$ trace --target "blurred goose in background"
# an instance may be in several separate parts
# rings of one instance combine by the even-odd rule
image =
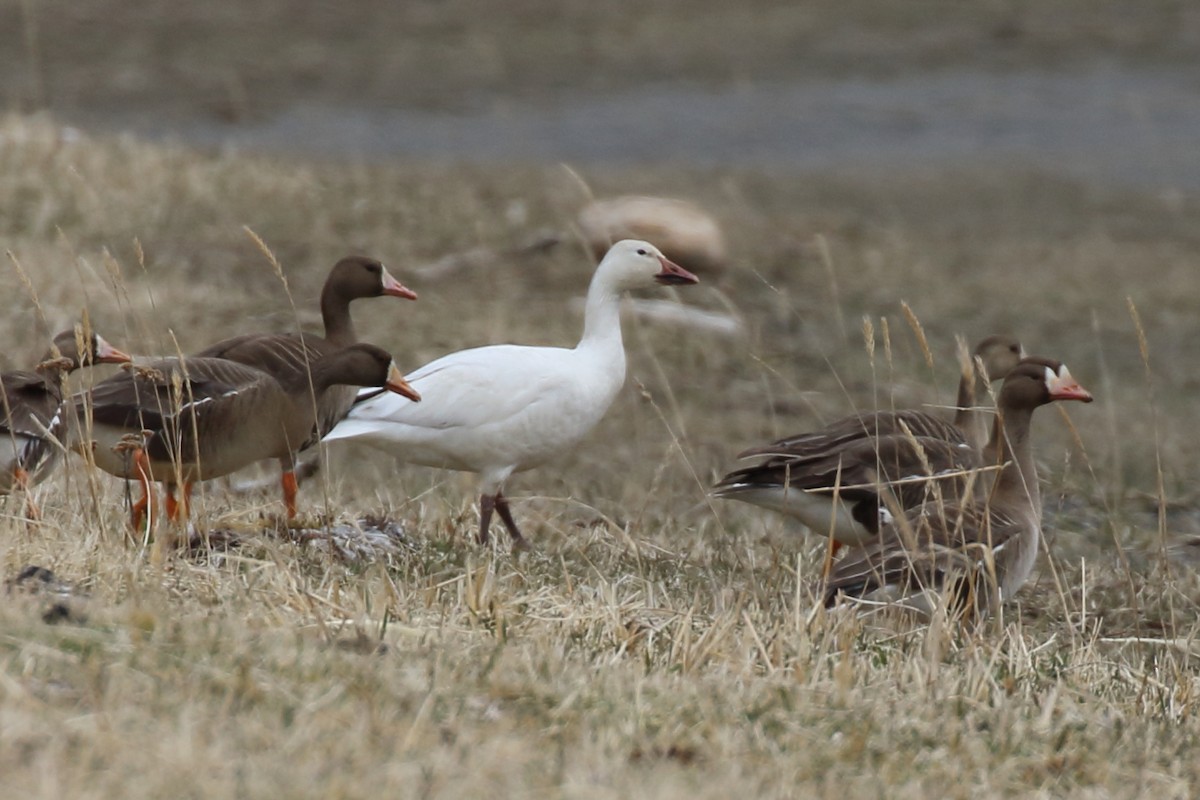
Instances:
[[[714,486],[714,496],[750,503],[798,518],[813,532],[833,537],[834,548],[871,541],[891,515],[880,496],[880,486],[888,486],[900,508],[912,508],[930,499],[931,491],[947,498],[958,497],[979,479],[970,471],[995,462],[994,454],[985,452],[990,411],[979,407],[978,400],[987,395],[989,382],[1006,377],[1024,355],[1021,344],[1010,336],[988,336],[976,346],[973,359],[964,360],[953,423],[927,412],[916,410],[866,412],[842,418],[817,431],[797,435],[741,452],[739,459],[764,458],[759,463],[728,473]]]
[[[656,247],[644,241],[624,240],[613,246],[597,267],[588,292],[583,336],[575,348],[494,345],[451,353],[413,372],[408,379],[425,400],[419,407],[386,395],[360,401],[325,440],[357,440],[388,452],[408,463],[479,473],[481,486],[479,541],[487,542],[492,511],[498,512],[516,547],[528,546],[513,518],[502,488],[511,474],[536,467],[576,446],[604,415],[624,382],[626,363],[620,324],[621,292],[662,284],[695,284],[698,278],[666,258]]]
[[[324,338],[310,333],[247,334],[223,340],[194,353],[193,357],[227,359],[277,375],[292,374],[307,367],[321,358],[357,342],[357,336],[349,310],[350,303],[355,299],[388,296],[416,300],[417,295],[393,278],[381,262],[365,256],[349,256],[338,261],[331,270],[320,295],[320,307],[324,325]],[[341,386],[319,395],[319,404],[315,427],[300,449],[310,448],[343,417],[354,402],[357,390],[352,386]]]
[[[1041,504],[1030,423],[1035,409],[1050,402],[1071,400],[1091,402],[1093,396],[1077,383],[1063,364],[1050,359],[1028,358],[1008,373],[1000,392],[993,438],[1000,470],[985,503],[970,499],[957,503],[928,503],[912,509],[885,527],[877,541],[852,552],[834,566],[823,587],[824,605],[832,606],[845,596],[874,602],[893,603],[928,614],[944,597],[956,609],[985,614],[1014,595],[1028,578],[1035,562],[1041,535]]]
[[[597,259],[602,258],[613,244],[624,239],[646,240],[652,242],[672,261],[703,276],[720,274],[728,265],[725,238],[718,222],[710,215],[692,203],[683,200],[646,196],[629,195],[592,201],[579,212],[577,222],[585,241]]]
[[[56,334],[49,349],[32,371],[20,370],[0,374],[0,408],[4,416],[0,419],[0,493],[9,494],[15,489],[25,490],[43,480],[57,463],[61,446],[56,440],[61,434],[62,383],[66,375],[75,370],[98,363],[119,363],[131,361],[130,356],[114,347],[96,333],[87,331],[82,326]],[[34,518],[40,516],[31,497],[27,501],[29,513]]]
[[[254,462],[270,458],[278,459],[283,470],[282,483],[288,518],[295,516],[296,483],[293,473],[297,451],[310,435],[316,419],[316,399],[331,386],[381,387],[406,397],[406,402],[419,400],[386,351],[369,344],[355,344],[315,360],[310,370],[278,368],[274,374],[225,359],[198,357],[163,360],[131,369],[99,383],[88,393],[76,396],[76,418],[81,426],[72,439],[77,443],[90,441],[95,464],[116,477],[140,480],[147,494],[133,509],[133,526],[140,527],[142,514],[153,501],[149,482],[167,483],[167,513],[173,519],[180,517],[180,504],[175,501],[174,488],[182,483],[182,516],[187,517],[186,502],[194,482],[223,476]]]

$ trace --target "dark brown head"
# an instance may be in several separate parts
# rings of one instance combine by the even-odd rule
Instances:
[[[380,261],[364,256],[349,256],[338,261],[331,270],[324,287],[323,294],[335,295],[346,300],[387,295],[413,300],[417,299],[417,294],[404,286],[391,275]]]
[[[974,357],[977,361],[982,363],[986,378],[989,382],[1003,379],[1026,355],[1020,342],[1013,337],[1006,335],[993,335],[985,338],[978,343],[974,351]]]
[[[130,356],[114,347],[96,333],[90,331],[86,332],[81,325],[56,335],[49,350],[37,366],[38,371],[57,370],[67,372],[98,363],[124,363],[133,361]]]
[[[416,402],[420,401],[420,395],[408,384],[389,353],[381,348],[370,344],[359,343],[344,348],[321,359],[313,367],[314,382],[323,387],[342,385],[366,387],[382,387]]]
[[[1006,408],[1034,408],[1051,402],[1063,400],[1075,400],[1092,403],[1093,396],[1073,378],[1066,366],[1057,360],[1037,356],[1025,358],[1010,371],[1003,384],[997,405]]]

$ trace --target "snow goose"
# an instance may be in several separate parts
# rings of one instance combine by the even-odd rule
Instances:
[[[836,605],[842,596],[898,604],[927,614],[944,597],[958,610],[987,613],[1000,603],[1009,600],[1028,578],[1035,562],[1041,534],[1041,503],[1031,432],[1033,410],[1050,402],[1072,400],[1091,402],[1092,396],[1078,384],[1064,365],[1051,359],[1031,358],[1023,360],[1006,378],[1000,392],[993,437],[998,460],[1003,464],[986,501],[969,499],[950,503],[927,503],[909,511],[884,528],[879,539],[835,564],[822,589],[826,606]]]
[[[414,402],[421,398],[403,378],[389,354],[374,345],[357,344],[318,358],[309,369],[280,369],[274,374],[226,359],[198,357],[164,360],[130,369],[100,383],[76,399],[79,428],[75,442],[91,441],[95,465],[115,476],[140,480],[148,493],[133,509],[134,526],[139,527],[141,515],[151,502],[150,481],[167,483],[167,515],[173,519],[181,515],[172,490],[178,484],[183,484],[183,516],[192,483],[226,475],[251,463],[268,458],[278,459],[283,469],[284,498],[289,518],[295,515],[296,482],[292,475],[298,450],[311,433],[316,417],[315,399],[332,385],[381,386]]]
[[[644,241],[624,240],[614,245],[597,267],[587,295],[583,336],[575,348],[494,345],[451,353],[413,372],[408,379],[425,400],[419,407],[382,395],[359,402],[325,440],[358,440],[388,452],[409,463],[479,473],[481,486],[479,541],[486,542],[493,510],[499,515],[517,548],[527,546],[502,491],[506,480],[514,473],[530,469],[575,447],[603,416],[624,383],[626,364],[620,324],[620,293],[658,284],[694,284],[698,278],[667,259],[656,247]]]
[[[8,494],[16,488],[25,490],[43,480],[57,463],[60,447],[54,440],[61,432],[62,380],[67,373],[97,363],[118,363],[130,361],[130,356],[114,347],[94,332],[85,332],[81,327],[59,333],[33,371],[17,370],[0,374],[0,409],[3,413],[0,423],[0,493]],[[38,516],[36,506],[28,499],[30,516]]]
[[[988,382],[1005,377],[1024,355],[1020,344],[1010,336],[988,336],[977,345],[974,358],[965,363],[958,391],[958,407],[953,423],[925,411],[913,410],[866,412],[842,418],[821,429],[743,451],[738,458],[764,458],[758,463],[726,474],[714,487],[713,495],[765,507],[799,519],[815,533],[831,535],[836,545],[856,545],[871,541],[890,514],[880,497],[880,486],[889,485],[900,508],[911,508],[928,500],[932,491],[946,497],[955,497],[977,481],[970,471],[983,465],[986,419],[990,412],[977,407],[977,398],[986,395]],[[933,484],[927,478],[941,475]]]

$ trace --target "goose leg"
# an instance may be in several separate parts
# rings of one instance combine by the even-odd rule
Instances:
[[[134,529],[140,529],[142,521],[149,512],[149,524],[153,526],[156,510],[154,502],[154,495],[149,481],[150,467],[148,459],[141,447],[135,447],[132,457],[136,477],[143,490],[143,497],[131,506],[131,522]]]
[[[185,481],[180,488],[177,484],[168,484],[166,495],[166,508],[168,519],[175,522],[181,518],[186,521],[189,513],[190,501],[193,484]],[[178,499],[175,497],[178,490]]]
[[[518,549],[522,550],[531,548],[527,540],[523,537],[512,516],[507,499],[500,492],[495,497],[495,508],[508,531],[512,540],[514,549]]]
[[[489,527],[492,514],[496,504],[496,496],[484,494],[480,500],[480,527],[477,541],[481,544],[486,544],[489,539]]]
[[[30,490],[29,475],[27,471],[22,467],[18,465],[13,468],[13,484],[21,489],[25,496],[26,500],[27,514],[29,518],[36,521],[41,519],[41,515]]]
[[[843,546],[841,542],[831,537],[827,547],[822,572],[822,582],[827,582],[833,565],[835,556]]]
[[[298,490],[298,483],[294,469],[290,468],[285,468],[281,477],[281,481],[287,517],[289,520],[294,519],[297,513],[297,506],[296,501]]]

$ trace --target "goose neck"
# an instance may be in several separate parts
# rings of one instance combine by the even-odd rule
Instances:
[[[357,342],[357,336],[349,310],[350,304],[349,299],[343,296],[335,287],[327,285],[323,291],[320,300],[320,306],[325,332],[325,340],[340,347],[344,347]]]
[[[993,503],[1027,504],[1036,512],[1040,511],[1040,494],[1031,438],[1032,408],[1000,408],[998,412],[991,445],[996,451],[996,463],[1004,464],[993,486],[992,495]]]
[[[598,272],[591,282],[586,300],[584,330],[579,348],[614,348],[623,352],[623,348],[620,318],[620,292],[606,280],[603,272]]]

